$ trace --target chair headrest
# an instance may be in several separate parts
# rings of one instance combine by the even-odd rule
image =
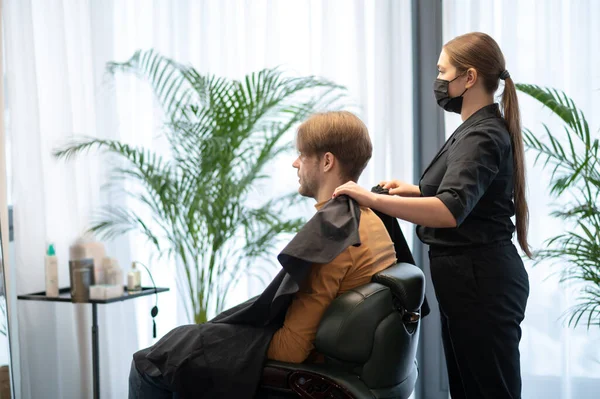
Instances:
[[[425,277],[421,269],[414,265],[406,263],[398,263],[372,276],[372,281],[383,285],[389,287],[394,295],[408,311],[414,312],[419,310],[422,306],[425,294]]]

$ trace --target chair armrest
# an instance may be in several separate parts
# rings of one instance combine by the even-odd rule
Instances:
[[[406,263],[398,263],[376,274],[372,277],[372,281],[383,285],[389,287],[393,294],[405,308],[408,312],[417,312],[421,307],[423,303],[425,294],[425,277],[421,269],[414,265]]]

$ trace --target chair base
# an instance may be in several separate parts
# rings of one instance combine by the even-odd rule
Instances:
[[[416,364],[408,378],[395,386],[377,389],[369,389],[359,377],[344,371],[333,369],[329,366],[322,364],[297,364],[269,361],[265,366],[261,383],[256,396],[257,399],[288,399],[292,398],[317,399],[407,399],[413,392],[418,374],[418,370]]]

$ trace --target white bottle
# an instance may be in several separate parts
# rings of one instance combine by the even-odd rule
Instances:
[[[116,259],[113,259],[112,274],[112,284],[118,286],[119,288],[120,295],[122,295],[124,291],[124,282],[123,271],[120,267]]]
[[[49,244],[45,258],[45,279],[46,297],[59,297],[58,276],[58,263],[53,244]]]
[[[127,289],[129,293],[133,293],[138,292],[142,290],[141,285],[141,273],[136,267],[136,262],[133,262],[130,270],[127,276]]]
[[[119,266],[118,262],[115,258],[105,257],[103,261],[103,271],[105,280],[104,283],[108,285],[112,285],[120,287],[120,294],[122,294],[124,290],[123,271]]]

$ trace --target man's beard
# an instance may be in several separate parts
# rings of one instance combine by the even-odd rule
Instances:
[[[315,181],[310,181],[309,179],[303,178],[300,183],[300,187],[298,189],[298,193],[303,196],[312,198],[317,199],[317,195],[318,189],[317,185]]]

